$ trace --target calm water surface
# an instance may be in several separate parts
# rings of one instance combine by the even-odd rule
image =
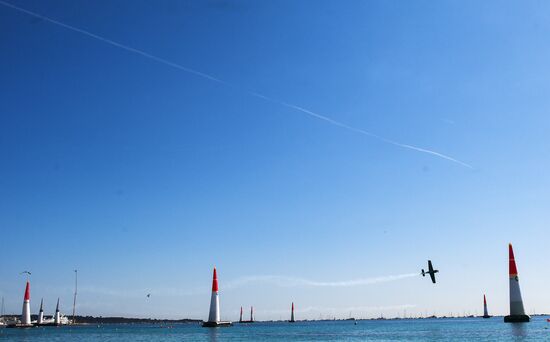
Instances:
[[[169,327],[154,325],[111,325],[50,328],[16,329],[0,329],[0,341],[88,341],[92,342],[107,341],[135,342],[142,341],[292,341],[458,341],[482,340],[487,341],[550,341],[550,323],[546,322],[546,317],[535,317],[530,324],[504,324],[501,316],[489,319],[474,318],[464,319],[441,319],[378,321],[358,321],[357,326],[351,321],[281,323],[258,323],[247,325],[236,324],[230,328],[209,329],[193,324],[180,324]]]

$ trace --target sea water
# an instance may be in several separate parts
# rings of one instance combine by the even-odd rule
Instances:
[[[224,328],[204,328],[197,324],[152,325],[142,324],[115,324],[33,328],[29,329],[0,329],[0,341],[88,341],[92,342],[107,341],[135,342],[144,341],[207,341],[211,342],[224,341],[474,341],[550,341],[550,323],[546,322],[547,317],[537,316],[530,323],[518,324],[504,324],[502,317],[494,317],[489,319],[475,318],[396,320],[373,320],[349,321],[329,321],[288,323],[284,322],[240,324]]]

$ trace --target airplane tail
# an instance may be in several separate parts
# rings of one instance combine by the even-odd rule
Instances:
[[[423,268],[421,271],[422,276],[425,276],[425,272]]]

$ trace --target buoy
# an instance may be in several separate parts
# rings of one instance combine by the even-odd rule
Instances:
[[[516,265],[515,260],[512,244],[509,244],[509,284],[510,306],[510,315],[504,317],[504,322],[511,323],[529,322],[530,318],[525,312],[520,289],[518,273]]]

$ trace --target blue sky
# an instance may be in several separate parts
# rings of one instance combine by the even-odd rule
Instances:
[[[550,306],[547,247],[550,197],[549,149],[549,62],[550,5],[544,2],[443,1],[348,1],[185,1],[13,1],[9,3],[226,82],[216,82],[3,5],[0,9],[0,154],[0,223],[5,261],[0,268],[0,293],[5,297],[7,311],[19,313],[24,289],[23,269],[31,270],[33,312],[43,296],[52,312],[58,295],[69,313],[74,268],[80,269],[79,314],[207,318],[212,266],[219,267],[222,317],[236,320],[240,306],[255,305],[258,319],[286,318],[291,301],[295,301],[299,318],[393,315],[407,313],[481,313],[482,293],[486,292],[492,314],[507,313],[507,242],[514,242],[526,310],[542,312]],[[333,124],[280,103],[288,103],[389,140],[437,152],[469,164],[472,168],[426,153],[403,148]],[[442,270],[436,287],[418,276],[370,284],[372,278],[417,273],[429,257]],[[347,282],[366,278],[360,285]]]

